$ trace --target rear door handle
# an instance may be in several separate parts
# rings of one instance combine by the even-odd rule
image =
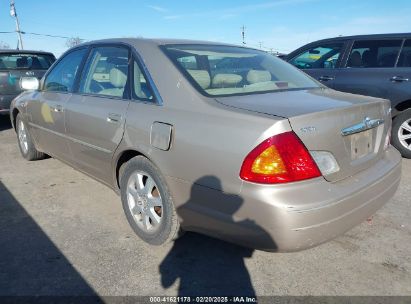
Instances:
[[[51,109],[55,112],[63,112],[63,107],[60,105],[56,105],[54,106],[50,106]]]
[[[320,76],[318,79],[321,81],[330,81],[335,79],[335,77],[329,76]]]
[[[109,113],[107,119],[108,122],[116,123],[120,121],[122,117],[120,114],[113,113]]]
[[[406,82],[410,80],[407,78],[405,78],[401,76],[392,76],[394,77],[390,78],[390,81],[393,82]]]

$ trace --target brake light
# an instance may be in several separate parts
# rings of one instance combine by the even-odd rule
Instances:
[[[240,173],[240,178],[247,181],[266,184],[283,183],[298,181],[304,180],[321,176],[321,172],[308,151],[304,145],[294,132],[287,132],[268,138],[250,152],[245,159],[242,165]]]

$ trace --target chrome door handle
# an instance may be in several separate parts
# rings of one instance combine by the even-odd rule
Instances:
[[[320,76],[318,79],[321,81],[330,81],[335,79],[335,77],[329,76]]]
[[[120,121],[122,117],[120,114],[113,113],[109,113],[107,119],[108,122],[111,122],[116,123]]]
[[[51,109],[55,112],[63,112],[63,107],[60,105],[56,105],[54,106],[50,106]]]
[[[394,77],[390,78],[390,81],[393,82],[406,82],[410,80],[407,78],[405,78],[401,76],[392,76]]]

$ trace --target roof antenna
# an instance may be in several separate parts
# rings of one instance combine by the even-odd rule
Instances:
[[[246,44],[245,39],[245,31],[246,27],[244,25],[241,27],[242,33],[242,44],[245,45]]]

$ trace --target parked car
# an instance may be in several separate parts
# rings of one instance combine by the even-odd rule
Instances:
[[[32,76],[40,79],[55,60],[55,56],[51,53],[38,51],[14,50],[5,49],[7,50],[0,50],[0,114],[9,114],[10,104],[13,98],[14,98],[21,92],[20,83],[21,77]]]
[[[411,33],[404,34],[386,34],[339,37],[317,41],[306,45],[294,51],[287,56],[286,60],[329,87],[340,91],[389,99],[392,105],[393,126],[392,131],[392,143],[401,153],[403,157],[411,158]]]
[[[87,43],[69,50],[49,70],[39,84],[35,77],[22,79],[22,86],[27,90],[12,102],[11,121],[16,130],[21,154],[28,160],[41,159],[46,153],[93,177],[119,193],[127,220],[138,236],[150,244],[162,244],[177,237],[181,231],[196,231],[250,247],[273,251],[294,251],[314,246],[335,237],[366,219],[392,197],[400,181],[401,155],[389,143],[389,131],[391,127],[389,100],[346,94],[326,88],[286,62],[262,51],[224,44],[179,40],[113,39]],[[235,68],[228,66],[228,62],[241,63],[240,73],[235,73]],[[217,72],[219,65],[217,60],[224,62],[224,72]]]

